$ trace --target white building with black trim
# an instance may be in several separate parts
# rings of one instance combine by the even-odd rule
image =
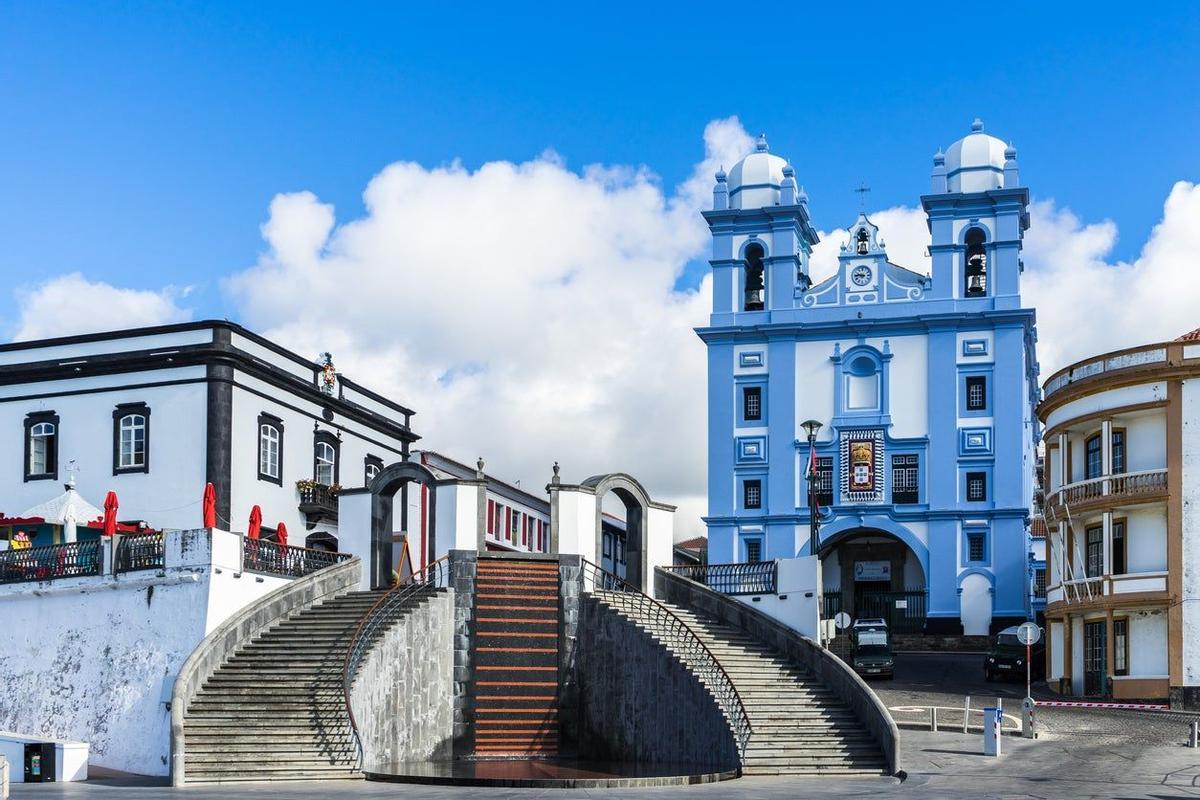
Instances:
[[[387,464],[402,460],[417,437],[410,428],[413,411],[359,385],[323,365],[289,351],[231,322],[206,321],[0,345],[0,500],[0,513],[14,513],[58,495],[70,470],[82,495],[98,503],[110,489],[118,494],[121,520],[145,520],[157,528],[195,528],[201,525],[201,498],[206,481],[215,484],[220,527],[244,531],[252,506],[261,505],[264,526],[270,530],[282,521],[289,527],[290,543],[337,548],[337,489],[364,486]]]

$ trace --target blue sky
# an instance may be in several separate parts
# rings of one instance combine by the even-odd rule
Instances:
[[[1023,176],[1038,197],[1053,198],[1088,222],[1113,219],[1120,228],[1115,257],[1132,259],[1157,221],[1173,180],[1198,178],[1196,129],[1200,129],[1200,4],[1015,4],[987,13],[957,4],[832,6],[799,3],[539,5],[224,3],[4,3],[0,5],[0,267],[14,284],[32,284],[71,270],[121,286],[156,288],[168,283],[196,287],[189,303],[199,316],[232,314],[217,277],[250,266],[263,245],[259,230],[275,193],[308,189],[337,207],[339,219],[361,213],[361,191],[382,166],[402,158],[431,166],[459,159],[469,168],[497,159],[524,161],[551,147],[574,169],[590,163],[647,165],[671,188],[702,158],[702,128],[711,119],[733,115],[794,161],[820,228],[844,226],[858,207],[853,187],[869,182],[871,208],[913,203],[926,186],[931,154],[964,133],[974,115],[1020,148]],[[16,307],[11,293],[0,293],[0,313],[11,319]]]

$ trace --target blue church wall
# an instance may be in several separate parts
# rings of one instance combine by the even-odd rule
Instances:
[[[823,554],[854,543],[902,542],[918,570],[905,568],[906,581],[921,576],[928,594],[929,629],[951,631],[1003,623],[1026,614],[1029,579],[1028,523],[1036,433],[1032,409],[1037,385],[1033,311],[1021,308],[1019,290],[1021,236],[1028,223],[1028,191],[1020,186],[1014,149],[982,132],[981,125],[934,160],[933,193],[921,197],[932,231],[930,276],[890,263],[877,227],[862,214],[852,227],[834,276],[813,283],[807,261],[818,238],[809,220],[808,201],[786,161],[770,153],[764,140],[728,174],[718,172],[713,211],[704,213],[713,234],[714,301],[710,325],[697,331],[709,348],[709,549],[712,562],[744,560],[753,549],[765,559],[809,553],[808,444],[800,422],[811,417],[822,424],[814,451],[831,482],[820,515]],[[745,293],[747,262],[761,252],[764,276],[762,298]],[[746,389],[753,391],[755,414],[748,414]],[[752,187],[737,184],[744,175],[758,175]]]

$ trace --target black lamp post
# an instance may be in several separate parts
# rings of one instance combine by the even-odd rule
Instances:
[[[800,424],[806,434],[810,450],[809,467],[807,475],[808,487],[808,503],[810,518],[810,551],[812,555],[819,556],[819,522],[817,516],[815,500],[816,496],[816,483],[817,477],[815,451],[816,438],[822,424],[818,421],[810,419]]]

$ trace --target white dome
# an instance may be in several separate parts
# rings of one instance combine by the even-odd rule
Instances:
[[[972,133],[951,145],[945,153],[945,167],[949,192],[981,192],[1003,187],[1003,170],[1006,158],[1007,145],[1001,140],[983,132],[983,123],[977,119],[972,126]]]
[[[769,152],[765,136],[759,136],[755,151],[742,159],[728,172],[729,208],[747,209],[778,205],[780,201],[780,186],[784,178],[783,169],[788,164],[786,160]]]

